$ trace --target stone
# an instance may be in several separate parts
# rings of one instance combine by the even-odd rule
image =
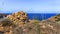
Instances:
[[[60,19],[60,18],[59,14],[57,18],[57,16],[54,16],[46,20],[38,21],[40,20],[29,20],[25,12],[21,11],[17,11],[19,12],[16,12],[10,15],[6,15],[8,16],[2,19],[0,19],[0,34],[60,34],[60,26],[59,28],[60,24],[60,21],[56,21],[58,22],[54,21],[58,18]]]

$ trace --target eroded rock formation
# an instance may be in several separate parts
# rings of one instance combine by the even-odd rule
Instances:
[[[19,12],[16,12],[10,15],[9,15],[8,16],[0,20],[0,34],[60,34],[60,28],[59,27],[60,27],[60,18],[59,17],[60,15],[52,17],[46,20],[39,21],[39,20],[28,20],[28,17],[26,16],[26,13],[22,11]],[[56,17],[54,18],[54,17]],[[55,19],[55,18],[57,18]]]

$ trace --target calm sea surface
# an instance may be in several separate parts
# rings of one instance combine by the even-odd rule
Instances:
[[[52,13],[48,14],[50,13],[42,14],[44,13],[27,13],[28,19],[33,19],[40,20],[44,20],[56,15],[57,14]],[[12,13],[8,13],[6,14],[10,14]]]
[[[27,13],[28,19],[35,19],[40,20],[44,20],[56,15],[56,14],[51,13],[53,14],[45,14],[33,13]]]

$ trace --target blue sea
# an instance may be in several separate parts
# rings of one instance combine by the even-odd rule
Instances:
[[[28,19],[33,19],[40,20],[44,20],[56,15],[57,14],[52,13],[48,14],[50,13],[42,14],[44,13],[27,13]]]
[[[40,20],[44,20],[56,15],[55,13],[27,13],[28,20],[29,19],[33,19]],[[8,13],[6,14],[10,14],[12,13]]]

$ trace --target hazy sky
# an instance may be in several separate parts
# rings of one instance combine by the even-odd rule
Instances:
[[[27,12],[39,13],[46,12],[55,12],[60,11],[60,0],[0,0],[0,13],[4,13],[2,12],[8,13],[14,11],[12,12],[19,10],[17,11],[22,10],[23,10]]]

